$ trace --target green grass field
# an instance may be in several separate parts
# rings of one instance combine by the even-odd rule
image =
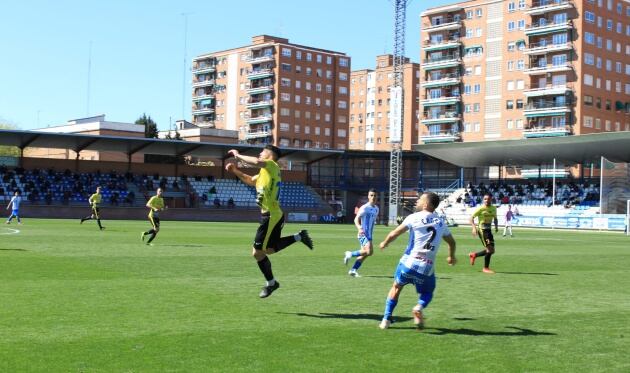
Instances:
[[[105,221],[106,231],[99,232],[94,222],[25,219],[25,225],[0,226],[0,371],[83,372],[239,371],[314,372],[392,372],[418,370],[429,372],[630,372],[630,238],[618,233],[524,230],[515,229],[516,239],[497,238],[497,254],[492,260],[496,275],[481,274],[481,262],[471,268],[466,253],[479,245],[467,227],[452,230],[458,244],[458,266],[445,265],[446,247],[442,247],[437,267],[438,287],[430,307],[426,311],[426,330],[414,330],[410,311],[416,300],[415,290],[408,286],[401,296],[391,330],[378,329],[392,275],[408,236],[403,236],[384,252],[378,251],[363,265],[361,278],[350,278],[342,261],[343,251],[356,247],[355,231],[352,225],[307,225],[316,244],[313,253],[299,243],[270,258],[281,288],[266,300],[257,298],[264,279],[250,254],[255,224],[165,222],[153,248],[141,244],[139,234],[149,223],[140,221]],[[377,227],[375,234],[377,245],[388,231],[386,227]],[[298,231],[301,225],[286,224],[284,235]],[[7,228],[20,229],[13,235]]]

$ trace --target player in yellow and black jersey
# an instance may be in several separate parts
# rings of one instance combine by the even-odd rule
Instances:
[[[496,273],[490,269],[490,260],[495,251],[495,247],[494,238],[492,232],[492,225],[494,222],[495,232],[498,232],[498,226],[497,211],[496,207],[492,205],[492,195],[486,194],[483,198],[483,205],[476,210],[470,218],[470,223],[472,226],[472,232],[473,236],[479,236],[485,249],[478,252],[473,252],[469,253],[470,262],[473,266],[477,257],[484,257],[484,265],[483,272],[491,274]],[[474,221],[475,217],[476,218],[478,219],[478,229]]]
[[[291,236],[281,237],[281,232],[284,222],[284,216],[279,203],[281,180],[280,169],[277,162],[281,155],[280,150],[272,145],[266,145],[257,158],[250,156],[241,155],[237,149],[228,151],[237,161],[260,168],[259,174],[252,176],[244,173],[232,163],[226,164],[226,170],[236,175],[243,183],[256,187],[257,202],[261,210],[261,220],[253,243],[253,255],[257,261],[258,265],[266,280],[266,284],[258,296],[265,299],[280,286],[273,276],[271,263],[268,256],[282,250],[295,242],[300,241],[312,250],[314,245],[306,230],[302,230],[296,234]]]
[[[154,239],[159,231],[160,227],[160,220],[159,213],[165,209],[165,205],[162,196],[162,188],[157,188],[156,195],[151,197],[145,206],[150,209],[148,216],[148,218],[153,228],[146,232],[142,232],[141,236],[142,242],[148,234],[150,236],[146,243],[147,245],[151,245],[151,243]]]
[[[95,193],[91,195],[88,201],[90,205],[91,209],[91,215],[86,217],[82,218],[80,224],[87,220],[96,219],[98,225],[100,230],[104,230],[106,228],[102,226],[100,218],[100,212],[99,207],[102,201],[101,188],[102,187],[98,186]]]

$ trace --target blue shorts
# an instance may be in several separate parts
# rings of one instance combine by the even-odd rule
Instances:
[[[17,216],[19,216],[19,210],[17,209],[13,209],[12,211],[12,215]]]
[[[361,249],[362,248],[370,243],[372,240],[367,238],[365,235],[362,235],[358,237],[358,240],[360,244]]]
[[[434,274],[427,276],[412,269],[407,267],[401,263],[399,263],[394,275],[395,282],[402,286],[413,283],[416,287],[416,291],[420,294],[429,293],[433,293],[436,286],[436,282]]]

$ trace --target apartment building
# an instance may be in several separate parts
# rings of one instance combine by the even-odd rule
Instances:
[[[618,0],[475,0],[429,9],[421,14],[421,120],[420,141],[424,143],[526,138],[579,135],[588,133],[630,130],[630,1]]]
[[[288,39],[264,35],[253,37],[250,45],[228,50],[209,53],[193,58],[193,76],[192,121],[196,126],[238,131],[240,142],[252,144],[274,144],[278,146],[302,148],[346,149],[348,142],[349,89],[350,83],[350,57],[343,53],[290,43]]]
[[[388,151],[392,149],[389,140],[390,89],[394,84],[393,63],[393,55],[377,55],[375,70],[367,69],[353,71],[351,75],[350,98],[349,149],[372,150]],[[413,63],[406,59],[403,71],[404,96],[403,113],[403,150],[410,150],[412,144],[417,144],[419,126],[418,122],[419,108],[418,100],[420,77],[419,64]]]

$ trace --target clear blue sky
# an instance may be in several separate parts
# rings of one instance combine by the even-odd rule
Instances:
[[[151,115],[161,129],[166,129],[170,122],[182,118],[182,90],[184,82],[184,40],[187,40],[186,96],[183,116],[190,121],[190,61],[195,55],[247,45],[254,35],[266,34],[288,38],[290,42],[344,52],[352,57],[352,69],[374,68],[375,56],[393,51],[393,6],[391,0],[337,0],[297,1],[280,0],[260,1],[247,0],[222,2],[220,7],[214,5],[219,1],[113,0],[80,0],[35,1],[3,1],[0,17],[2,28],[0,35],[0,123],[9,123],[25,129],[64,124],[67,120],[105,113],[109,121],[133,122],[143,113]],[[428,7],[449,3],[453,0],[411,0],[407,15],[406,55],[414,61],[419,60],[419,13]],[[88,65],[91,44],[90,100],[88,106]],[[187,39],[184,32],[185,18],[181,13],[188,13]]]

